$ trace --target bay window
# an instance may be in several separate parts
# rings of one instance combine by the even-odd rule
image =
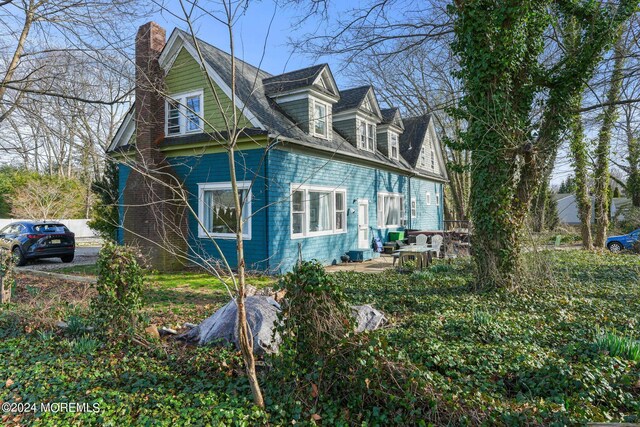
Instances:
[[[230,182],[223,182],[219,183],[204,183],[198,184],[199,192],[198,218],[202,226],[199,227],[199,237],[204,238],[212,237],[217,238],[226,238],[231,239],[236,237],[238,217],[235,206],[232,188]],[[238,183],[238,191],[242,206],[241,219],[243,226],[243,239],[251,240],[251,200],[252,196],[250,188],[251,181],[242,181]]]
[[[166,100],[165,109],[165,133],[169,136],[182,135],[190,133],[199,132],[203,130],[203,122],[202,118],[203,110],[203,90],[189,93],[172,95]]]
[[[327,187],[303,186],[292,184],[291,201],[291,238],[307,237],[342,233],[346,231],[346,190]]]
[[[403,226],[405,222],[404,198],[401,194],[393,193],[378,193],[378,228],[390,228]]]

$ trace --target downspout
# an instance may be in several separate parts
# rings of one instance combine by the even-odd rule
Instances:
[[[269,203],[269,149],[268,142],[267,147],[265,153],[264,172],[265,178],[264,177],[265,211],[265,219],[266,229],[265,233],[266,257],[266,271],[270,273],[270,260],[271,252],[270,254],[269,217],[269,212],[270,208]]]
[[[412,217],[411,213],[412,205],[411,199],[412,201],[411,186],[411,175],[410,175],[406,178],[408,178],[408,196],[409,206],[408,213],[409,221],[408,219],[409,229],[413,229],[412,222]]]

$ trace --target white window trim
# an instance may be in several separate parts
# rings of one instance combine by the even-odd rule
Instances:
[[[413,196],[410,200],[410,214],[412,219],[417,218],[417,199],[414,197]]]
[[[399,228],[403,227],[406,222],[406,212],[404,202],[405,204],[405,199],[404,194],[400,193],[388,192],[377,192],[377,214],[381,213],[380,212],[380,196],[395,196],[400,198],[400,202],[399,205],[400,209],[399,216],[400,224],[384,225],[382,223],[384,218],[378,215],[377,222],[377,229],[392,229]]]
[[[210,232],[208,233],[199,225],[204,223],[204,192],[208,190],[231,190],[231,182],[211,182],[209,183],[198,183],[198,219],[200,223],[198,226],[198,238],[236,239],[236,233],[218,233]],[[252,198],[251,181],[238,181],[237,186],[238,190],[249,190],[243,208],[248,210],[248,216],[246,221],[243,225],[243,240],[251,240],[252,234],[252,229],[251,225],[252,219]]]
[[[289,198],[290,205],[289,209],[290,217],[290,236],[291,240],[313,237],[344,234],[348,232],[347,215],[347,192],[346,188],[329,186],[319,186],[311,185],[291,184]],[[312,232],[308,231],[308,227],[310,216],[310,200],[308,196],[308,191],[314,191],[331,192],[333,202],[331,220],[331,230]],[[293,201],[292,203],[293,193],[297,191],[304,191],[305,193],[303,200],[305,206],[303,228],[303,232],[294,234],[293,229]],[[335,208],[335,193],[343,193],[344,210],[343,219],[344,229],[336,229],[335,218],[336,209]]]
[[[309,134],[316,137],[329,140],[329,127],[332,126],[331,120],[331,105],[327,103],[319,101],[310,97],[309,99],[311,106],[311,114],[310,121]],[[315,132],[315,120],[316,122],[315,114],[315,110],[316,104],[324,106],[325,110],[325,133],[323,134]]]
[[[392,131],[388,131],[388,136],[387,134],[388,142],[388,151],[389,157],[390,159],[399,160],[399,137],[397,133]],[[396,149],[396,156],[392,156],[393,150],[393,141],[392,136],[396,137],[395,143]]]
[[[431,194],[430,192],[426,192],[426,205],[430,206],[431,204]]]
[[[165,100],[165,124],[164,131],[166,136],[169,137],[182,136],[202,132],[204,128],[204,93],[202,89],[199,90],[169,95]],[[186,98],[199,96],[200,100],[200,111],[197,115],[199,121],[199,125],[198,129],[187,131],[186,127],[187,125],[187,113]],[[172,100],[178,103],[180,119],[180,133],[169,134],[168,130],[169,110],[169,101]]]
[[[376,149],[377,141],[377,126],[375,122],[361,119],[356,120],[356,130],[357,148],[361,150],[375,153]],[[373,126],[372,127],[373,137],[373,149],[371,150],[368,149],[368,144],[369,132],[368,134],[369,125]],[[364,124],[365,133],[364,134],[364,142],[361,143],[361,135],[362,137],[361,126]]]

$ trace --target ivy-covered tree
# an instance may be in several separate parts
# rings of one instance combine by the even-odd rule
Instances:
[[[483,0],[477,1],[455,0],[450,10],[454,18],[455,40],[452,47],[460,61],[459,77],[463,80],[464,94],[458,113],[467,120],[468,126],[462,137],[472,155],[471,213],[474,226],[474,254],[481,287],[510,287],[517,283],[521,254],[521,235],[532,197],[538,189],[559,146],[561,133],[566,130],[572,118],[575,98],[583,92],[604,52],[614,41],[622,24],[628,20],[638,7],[638,0],[622,0],[614,2],[530,0],[518,1]],[[545,53],[545,36],[560,20],[575,19],[578,27],[578,41],[575,53],[556,52],[552,60]]]
[[[596,160],[594,177],[595,183],[594,189],[596,222],[594,244],[597,248],[604,248],[609,224],[610,208],[610,164],[609,160],[611,145],[612,131],[617,119],[617,102],[620,96],[623,77],[623,68],[626,57],[625,52],[625,43],[622,28],[618,33],[614,51],[614,62],[607,99],[609,105],[603,110],[602,123],[598,136],[598,140],[595,154]]]

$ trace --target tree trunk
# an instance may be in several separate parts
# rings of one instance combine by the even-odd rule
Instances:
[[[473,226],[473,250],[474,258],[478,271],[478,278],[483,288],[500,287],[510,288],[516,283],[520,265],[521,244],[519,239],[523,226],[524,215],[513,215],[512,204],[515,183],[513,177],[512,163],[497,159],[499,151],[495,150],[475,151],[472,155],[472,162],[474,166],[471,173],[472,182],[470,195],[471,215]]]
[[[236,223],[237,261],[237,292],[236,301],[238,309],[238,339],[254,401],[257,407],[264,408],[264,401],[257,377],[255,365],[255,360],[253,352],[253,344],[246,318],[245,299],[245,263],[243,243],[243,229],[242,206],[246,201],[241,202],[237,184],[235,165],[234,137],[232,136],[228,155],[229,161],[231,183],[237,222]]]
[[[629,172],[626,189],[628,197],[630,197],[632,202],[632,206],[636,207],[640,207],[640,140],[632,134],[628,134],[628,154]]]
[[[605,107],[602,126],[599,133],[596,151],[595,186],[595,204],[596,220],[595,247],[604,248],[609,224],[610,208],[610,182],[609,159],[612,129],[617,119],[617,107],[615,103],[619,100],[623,76],[623,67],[625,60],[624,31],[620,31],[614,50],[614,65],[611,77],[611,83],[607,98],[609,105]]]
[[[572,117],[570,141],[570,149],[573,159],[573,163],[575,178],[575,191],[576,203],[581,224],[581,232],[583,248],[586,250],[592,250],[593,246],[591,230],[592,206],[588,190],[588,179],[587,162],[588,156],[586,144],[584,140],[582,119],[578,112]],[[578,96],[573,104],[576,110],[580,107],[582,97]]]

